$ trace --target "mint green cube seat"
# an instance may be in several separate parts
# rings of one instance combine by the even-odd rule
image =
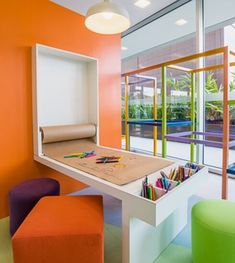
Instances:
[[[222,200],[206,200],[198,203],[193,207],[192,212],[192,253],[193,263],[235,263],[235,203],[233,202]]]

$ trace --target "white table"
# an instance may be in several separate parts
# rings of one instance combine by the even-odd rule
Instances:
[[[136,181],[123,186],[116,185],[79,170],[71,167],[42,155],[40,156],[35,155],[33,159],[53,169],[73,178],[93,187],[102,192],[121,200],[122,202],[122,263],[152,263],[169,244],[183,228],[187,222],[187,203],[188,199],[200,185],[203,181],[204,174],[207,173],[207,168],[203,168],[196,174],[178,186],[156,201],[151,201],[140,196],[142,182],[142,178]],[[161,173],[157,172],[149,175],[149,181],[154,182]],[[175,162],[174,164],[162,170],[167,172],[178,164]]]

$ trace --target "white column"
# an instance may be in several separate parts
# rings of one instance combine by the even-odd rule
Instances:
[[[168,246],[172,241],[183,229],[187,222],[187,200],[183,200],[185,201],[177,208],[163,221],[155,226],[149,224],[139,219],[132,217],[129,213],[131,213],[131,209],[124,205],[122,207],[122,263],[152,263]]]
[[[202,73],[198,73],[197,97],[197,121],[196,130],[202,132],[204,131],[205,127],[204,122],[205,124],[205,115],[204,94],[204,72],[200,72]],[[196,45],[197,49],[196,52],[203,52],[204,50],[204,18],[204,0],[196,0]],[[196,148],[197,150],[196,158],[197,162],[202,163],[204,158],[203,157],[204,153],[203,149],[203,145],[198,144]],[[197,67],[203,67],[204,65],[204,58],[199,58],[198,61]]]

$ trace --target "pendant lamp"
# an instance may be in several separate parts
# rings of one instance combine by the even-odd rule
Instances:
[[[93,5],[95,6],[90,7],[87,13],[85,21],[85,24],[88,29],[94,32],[102,34],[117,34],[122,32],[126,30],[130,27],[130,23],[129,16],[127,10],[120,5],[112,2],[111,0],[104,0],[103,2]]]

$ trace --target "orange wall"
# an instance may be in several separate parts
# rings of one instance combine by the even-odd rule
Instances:
[[[32,106],[31,47],[36,43],[47,45],[99,58],[100,111],[100,144],[113,147],[120,147],[121,142],[120,85],[120,36],[102,36],[88,31],[84,26],[84,17],[61,7],[47,0],[12,0],[12,1],[0,1],[0,90],[1,88],[0,98],[0,217],[6,216],[8,212],[7,203],[7,197],[9,189],[18,183],[29,178],[43,176],[51,176],[61,179],[63,192],[69,192],[79,189],[82,185],[71,179],[57,173],[33,161],[32,122]]]

